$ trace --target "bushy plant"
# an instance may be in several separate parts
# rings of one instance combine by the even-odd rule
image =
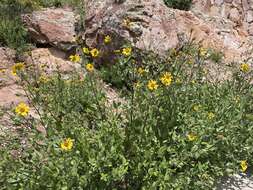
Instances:
[[[14,49],[19,50],[25,49],[27,45],[27,32],[25,28],[23,27],[22,23],[19,18],[10,19],[6,18],[0,20],[0,45],[3,46],[7,46]]]
[[[80,5],[81,1],[82,0],[39,0],[40,5],[46,7],[50,7],[52,6],[57,7],[61,7],[66,5],[70,5],[75,7]]]
[[[192,0],[164,0],[165,4],[169,7],[175,8],[176,9],[185,10],[189,10],[192,4]]]
[[[73,62],[80,62],[82,66],[80,71],[67,79],[59,73],[49,78],[43,71],[34,72],[34,68],[26,67],[20,65],[14,70],[21,79],[22,84],[40,116],[40,120],[34,121],[27,117],[29,110],[26,105],[20,105],[15,108],[16,116],[25,129],[29,131],[30,136],[27,140],[27,145],[23,149],[19,147],[20,156],[13,156],[8,149],[1,148],[0,177],[0,186],[6,189],[187,189],[191,190],[200,189],[212,189],[220,177],[246,171],[252,164],[253,122],[252,91],[252,72],[249,63],[240,64],[240,68],[234,67],[234,75],[232,79],[218,83],[209,82],[208,72],[205,68],[209,54],[208,50],[192,44],[186,45],[180,50],[173,49],[165,59],[158,59],[153,53],[143,54],[129,46],[122,47],[117,53],[117,63],[113,67],[117,78],[122,77],[123,82],[128,86],[124,101],[115,101],[111,103],[107,100],[100,82],[99,71],[95,71],[94,62],[104,53],[97,49],[80,48],[79,53],[70,57]],[[38,122],[46,128],[47,134],[43,136],[35,130]],[[107,37],[106,44],[112,40]]]
[[[27,44],[27,39],[28,39],[26,30],[25,29],[20,18],[20,14],[28,10],[28,2],[15,0],[15,1],[4,0],[0,5],[0,45],[3,46],[7,46],[14,49],[20,50],[24,49]]]

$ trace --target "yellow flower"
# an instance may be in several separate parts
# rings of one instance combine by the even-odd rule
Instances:
[[[240,98],[241,97],[238,96],[234,97],[233,101],[234,100],[236,104],[240,102]]]
[[[12,73],[15,77],[17,74],[17,72],[23,70],[25,66],[24,67],[24,63],[19,62],[21,63],[16,63],[16,64],[12,66]]]
[[[39,77],[39,82],[42,83],[46,83],[50,80],[44,75],[43,75]]]
[[[161,81],[163,85],[167,86],[171,85],[173,77],[171,73],[169,72],[165,72],[161,78],[160,77],[160,81]]]
[[[197,136],[192,133],[189,133],[187,136],[188,140],[191,141],[195,141],[197,138]]]
[[[201,57],[205,57],[207,53],[207,49],[206,49],[202,47],[202,48],[199,49],[199,54]]]
[[[96,56],[97,58],[99,54],[99,50],[95,48],[90,51],[90,52],[93,58],[94,57],[95,58]]]
[[[62,145],[60,145],[62,150],[67,151],[71,150],[73,147],[73,142],[74,140],[70,138],[68,138],[64,140],[61,144]]]
[[[194,60],[192,59],[191,59],[187,62],[189,65],[193,65],[194,64]]]
[[[124,56],[130,56],[132,52],[132,48],[130,47],[126,48],[123,48],[122,53]]]
[[[111,38],[108,34],[106,37],[105,35],[104,42],[106,44],[107,44],[111,42]]]
[[[182,82],[180,78],[177,78],[175,82],[178,84],[181,84]]]
[[[145,71],[142,67],[141,67],[137,69],[137,71],[139,75],[143,75]]]
[[[79,63],[81,59],[79,55],[77,53],[76,55],[72,55],[69,57],[71,61],[77,63],[78,61]]]
[[[29,106],[28,106],[24,103],[23,102],[19,104],[18,105],[15,109],[15,112],[16,114],[24,117],[28,115],[30,109]]]
[[[134,88],[140,88],[141,86],[140,82],[138,81],[134,83]]]
[[[7,70],[6,69],[0,68],[0,72],[3,73]]]
[[[116,54],[120,54],[121,52],[121,50],[114,50],[115,55]]]
[[[70,79],[68,79],[63,82],[67,85],[71,84],[72,80]]]
[[[131,19],[127,18],[123,20],[123,25],[126,27],[130,27],[133,23],[129,20]]]
[[[47,69],[48,65],[44,64],[41,64],[39,65],[40,69],[45,70],[46,67]]]
[[[82,48],[83,53],[88,55],[90,52],[88,48],[87,47],[83,47],[85,48]]]
[[[208,117],[209,120],[212,120],[215,116],[215,114],[211,112],[209,112],[207,117]]]
[[[154,80],[150,80],[148,83],[147,88],[148,86],[148,89],[152,91],[157,89],[158,87],[158,85],[156,81]]]
[[[201,105],[194,105],[193,108],[193,110],[197,112],[197,110],[198,112],[201,107]]]
[[[244,64],[241,64],[240,68],[242,72],[244,72],[245,73],[250,71],[250,65],[246,63],[242,63]]]
[[[0,69],[0,73],[5,73],[6,71],[6,69]]]
[[[177,54],[177,50],[174,48],[171,49],[171,54],[172,56],[176,56]]]
[[[248,164],[246,160],[242,160],[240,164],[241,167],[241,171],[244,172],[247,170],[248,166]]]
[[[93,64],[89,63],[85,66],[85,67],[88,72],[93,72],[94,68]]]

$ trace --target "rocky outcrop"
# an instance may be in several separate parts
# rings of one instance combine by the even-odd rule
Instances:
[[[253,36],[253,1],[251,0],[201,0],[203,1],[197,0],[193,1],[194,5],[191,11],[200,12],[201,12],[209,16],[209,18],[214,17],[212,18],[217,18],[217,17],[229,20],[232,27],[239,29],[237,30],[242,30],[247,34],[245,35]]]
[[[193,1],[193,6],[191,10],[194,14],[203,20],[207,23],[210,23],[213,27],[217,34],[219,34],[226,44],[232,44],[237,47],[240,52],[241,57],[239,57],[239,60],[242,60],[251,56],[252,56],[253,32],[253,1],[249,0],[204,0],[202,1],[196,0]]]
[[[0,64],[1,62],[0,68],[3,69],[9,67],[9,66],[14,64],[15,55],[15,51],[9,48],[1,47],[0,48]]]
[[[31,51],[29,56],[26,57],[25,62],[30,65],[32,65],[39,70],[42,68],[47,74],[51,74],[57,71],[61,72],[62,73],[67,73],[73,71],[78,65],[66,60],[64,52],[59,51],[53,48],[38,48]]]
[[[10,85],[14,84],[14,80],[15,78],[11,73],[11,68],[15,63],[15,51],[11,49],[2,47],[0,47],[0,88]]]
[[[1,88],[0,89],[0,98],[1,96],[0,103],[0,107],[6,107],[6,108],[11,106],[12,105],[16,105],[21,102],[26,102],[28,101],[22,88],[19,86],[15,84],[13,84],[11,85],[5,86]]]
[[[55,9],[51,9],[47,8],[49,9],[44,9],[39,11],[35,11],[31,14],[22,15],[23,21],[28,29],[30,36],[36,43],[45,44],[49,44],[60,49],[65,50],[71,50],[75,45],[75,25],[76,21],[74,13],[72,10],[59,8]]]
[[[108,34],[117,34],[117,39],[114,41],[120,41],[119,39],[129,40],[135,47],[144,50],[151,50],[160,54],[165,53],[168,49],[180,46],[180,44],[189,39],[195,39],[195,42],[200,42],[205,46],[221,51],[225,54],[225,58],[231,61],[236,59],[240,59],[246,48],[241,45],[245,43],[246,37],[242,35],[238,32],[227,35],[223,35],[219,31],[223,28],[219,28],[210,21],[207,22],[205,19],[190,11],[183,11],[172,9],[167,7],[162,0],[141,0],[137,2],[136,0],[128,0],[118,5],[114,0],[86,0],[86,5],[87,9],[86,16],[86,28],[85,35],[86,43],[90,46],[97,46],[101,40],[101,36],[104,36]],[[237,19],[237,11],[233,10],[233,16],[231,13],[231,18]]]
[[[26,102],[28,101],[25,96],[25,93],[22,88],[17,81],[20,79],[16,76],[13,76],[12,71],[12,67],[15,63],[15,51],[8,48],[0,48],[0,64],[1,62],[0,71],[0,107],[8,107],[14,104],[18,104],[20,102]],[[27,55],[23,57],[26,66],[34,66],[34,72],[44,72],[48,75],[52,74],[56,71],[63,73],[61,74],[66,74],[72,71],[80,66],[64,59],[65,55],[64,52],[59,51],[54,49],[43,48],[39,48],[33,50]]]
[[[12,49],[0,47],[0,64],[1,62],[0,69],[0,107],[8,107],[12,105],[12,104],[16,104],[22,101],[24,102],[28,100],[24,97],[24,92],[21,87],[14,83],[16,78],[11,74],[11,68],[15,63],[15,51],[11,50]]]

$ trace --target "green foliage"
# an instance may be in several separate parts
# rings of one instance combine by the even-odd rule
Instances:
[[[51,6],[57,7],[61,7],[67,5],[69,5],[75,7],[79,6],[81,4],[81,0],[39,0],[40,5],[44,7],[53,7]]]
[[[86,63],[97,60],[88,54],[82,54],[81,71],[75,72],[67,78],[58,72],[55,76],[47,77],[43,70],[34,73],[35,68],[28,68],[24,71],[18,73],[29,97],[39,114],[41,123],[46,129],[48,135],[42,135],[36,131],[36,122],[31,122],[28,141],[23,152],[20,144],[14,144],[21,153],[19,157],[13,157],[11,150],[2,148],[0,160],[0,186],[6,189],[129,189],[212,189],[220,177],[241,172],[240,162],[245,159],[250,167],[252,164],[253,122],[252,118],[253,112],[252,84],[250,84],[252,71],[242,71],[238,68],[233,68],[234,75],[232,79],[221,83],[213,83],[209,81],[208,74],[204,66],[209,63],[209,54],[207,50],[191,44],[185,46],[180,50],[172,50],[166,59],[160,59],[151,53],[145,55],[135,50],[129,55],[117,54],[116,63],[112,67],[113,75],[106,74],[106,80],[111,81],[123,81],[124,85],[120,83],[117,87],[127,86],[128,91],[125,95],[123,103],[116,101],[110,104],[107,100],[100,82],[99,76],[103,75],[111,68],[103,68],[102,73],[88,69]],[[62,144],[66,138],[73,139],[73,145],[67,150],[62,149]],[[31,119],[20,117],[21,122],[29,123]],[[156,82],[156,87],[148,85],[152,80]],[[98,54],[103,57],[103,51]]]
[[[169,7],[175,8],[176,9],[185,10],[189,10],[192,4],[192,0],[164,0],[165,4]]]
[[[211,60],[216,63],[220,63],[221,62],[223,58],[223,54],[220,52],[216,51],[212,51],[210,54],[210,58],[209,56],[210,60]]]
[[[19,18],[10,19],[6,18],[0,20],[0,45],[3,46],[7,46],[14,49],[19,50],[25,49],[27,45],[27,33],[21,22]]]
[[[3,46],[7,46],[14,49],[20,50],[24,49],[27,44],[27,33],[24,27],[20,18],[20,14],[27,10],[27,6],[28,5],[23,2],[22,3],[18,1],[8,1],[6,0],[1,3],[0,8],[0,45]]]

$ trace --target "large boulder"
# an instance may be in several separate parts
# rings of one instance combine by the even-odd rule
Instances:
[[[253,39],[253,0],[215,0],[217,1],[211,0],[193,0],[193,5],[191,11],[196,15],[207,23],[213,26],[213,29],[215,29],[223,39],[226,39],[226,43],[230,43],[235,44],[235,41],[239,45],[238,48],[244,54],[246,58],[252,55],[248,55],[253,53],[247,50],[252,49]]]
[[[35,11],[30,14],[23,15],[23,21],[25,24],[32,39],[36,42],[42,44],[49,44],[60,49],[65,50],[71,50],[75,45],[75,27],[76,19],[74,13],[71,9],[56,8],[46,8],[48,9],[43,9],[39,11]]]
[[[86,44],[89,46],[94,47],[98,45],[100,41],[100,36],[104,36],[108,34],[116,34],[117,38],[124,39],[131,42],[133,46],[143,50],[151,50],[160,54],[165,53],[168,49],[177,47],[189,39],[195,39],[195,42],[201,42],[204,46],[216,49],[223,52],[228,60],[241,59],[241,54],[246,50],[240,46],[244,43],[245,38],[237,33],[231,33],[225,36],[220,32],[223,28],[218,28],[211,22],[209,22],[190,11],[183,11],[169,8],[164,4],[163,0],[127,0],[123,3],[117,3],[113,0],[86,0],[86,17],[85,24],[86,28],[85,35]],[[117,42],[121,40],[113,39]]]

